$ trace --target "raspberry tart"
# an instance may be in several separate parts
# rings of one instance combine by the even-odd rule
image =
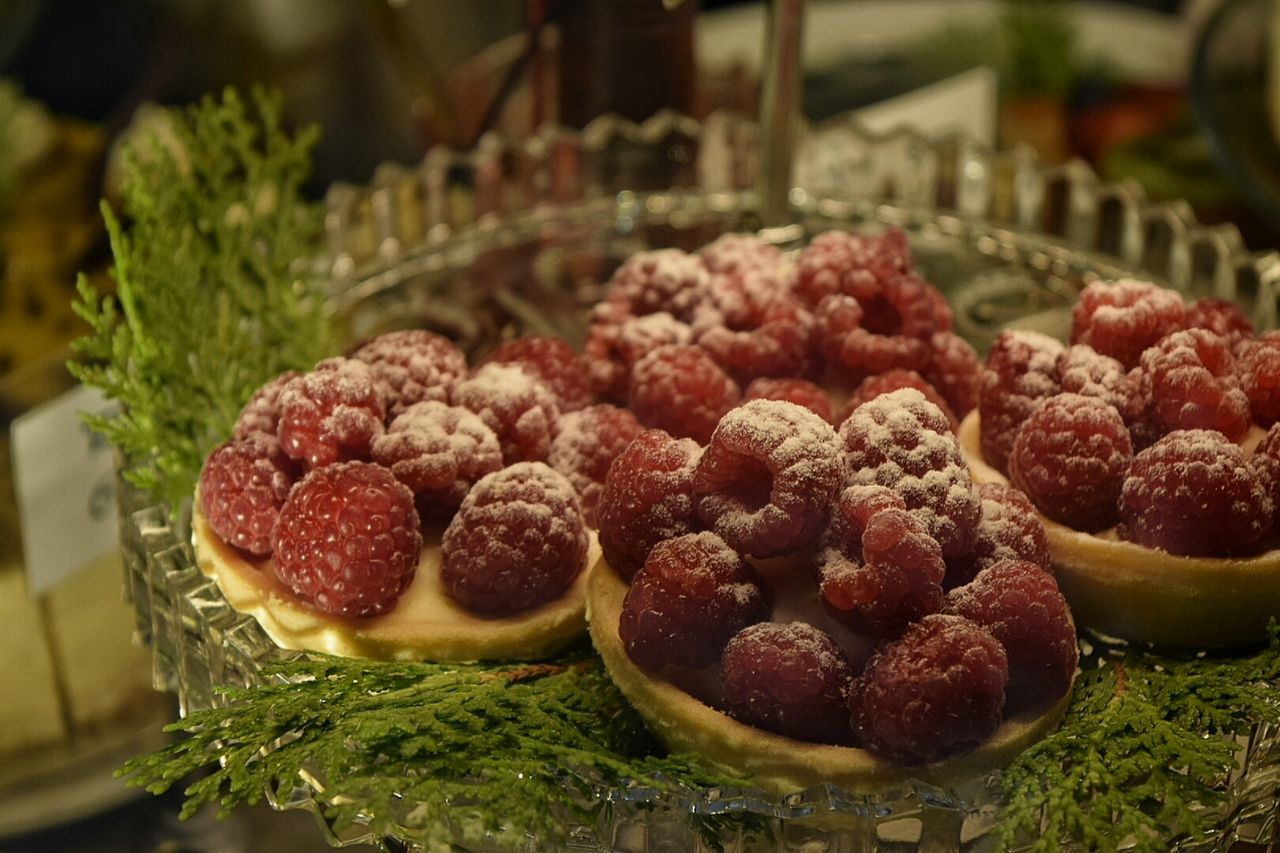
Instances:
[[[585,632],[586,568],[597,559],[596,504],[609,465],[641,427],[628,411],[592,402],[581,357],[557,339],[531,338],[498,346],[489,362],[472,368],[449,340],[426,331],[390,332],[303,373],[287,373],[265,384],[242,410],[232,439],[209,454],[201,475],[192,521],[198,562],[237,610],[253,615],[280,646],[366,658],[459,661],[541,658],[553,653]]]
[[[1270,619],[1280,615],[1280,555],[1277,524],[1278,481],[1275,388],[1280,386],[1280,339],[1273,331],[1258,336],[1236,305],[1220,300],[1185,302],[1180,295],[1148,283],[1133,280],[1089,285],[1075,308],[1069,344],[1029,332],[1003,332],[986,358],[979,407],[962,422],[958,437],[978,483],[1011,483],[1027,494],[1041,515],[1056,576],[1081,624],[1116,638],[1195,648],[1227,647],[1265,640]]]

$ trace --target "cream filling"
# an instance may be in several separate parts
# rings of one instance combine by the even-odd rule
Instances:
[[[1245,558],[1182,557],[1119,539],[1114,528],[1093,535],[1075,530],[1042,515],[1057,579],[1078,624],[1123,639],[1197,648],[1237,645],[1265,639],[1270,618],[1280,615],[1280,549]],[[1007,478],[984,461],[980,441],[980,419],[976,409],[965,418],[958,431],[958,440],[975,482],[1009,483]],[[1254,428],[1241,443],[1247,452],[1259,442],[1261,432]]]
[[[521,660],[548,657],[585,632],[586,570],[600,555],[596,534],[590,530],[586,563],[568,590],[556,600],[513,616],[489,618],[469,612],[448,596],[440,579],[441,551],[439,539],[424,544],[415,578],[389,612],[373,617],[362,618],[328,615],[309,606],[276,577],[270,558],[252,561],[220,539],[200,513],[198,495],[193,520],[193,537],[199,568],[216,581],[225,598],[237,611],[253,616],[275,643],[286,649],[318,651],[346,657],[392,660],[427,660],[441,662],[468,662],[482,660]]]
[[[765,790],[783,795],[829,782],[853,793],[875,793],[914,779],[942,786],[964,782],[1003,765],[1055,727],[1069,703],[1070,690],[1051,708],[1007,719],[986,742],[974,750],[928,765],[909,768],[884,761],[861,749],[809,743],[774,734],[740,722],[706,704],[675,685],[636,665],[627,654],[617,631],[623,603],[629,587],[602,557],[591,569],[588,591],[588,618],[591,637],[613,680],[655,735],[670,751],[695,751],[726,775],[748,778]]]

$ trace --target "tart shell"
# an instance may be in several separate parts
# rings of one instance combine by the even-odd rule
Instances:
[[[1114,638],[1180,647],[1213,648],[1260,642],[1268,636],[1269,619],[1280,615],[1280,549],[1245,558],[1182,557],[1119,539],[1114,528],[1095,534],[1083,533],[1042,516],[1058,583],[1069,603],[1076,623]],[[957,436],[975,482],[1009,483],[1009,479],[984,461],[980,443],[981,420],[976,409],[963,420]]]
[[[193,537],[197,563],[204,574],[213,579],[235,610],[253,616],[275,643],[286,649],[317,651],[346,657],[387,660],[428,660],[438,662],[469,662],[481,660],[528,660],[550,656],[584,634],[587,572],[600,553],[595,531],[591,531],[585,566],[568,590],[556,600],[520,614],[496,618],[481,617],[462,608],[447,595],[440,580],[441,550],[438,536],[425,542],[415,577],[390,611],[376,617],[354,618],[323,613],[312,608],[276,577],[270,558],[250,559],[218,537],[200,512],[198,495],[193,514]]]
[[[906,767],[886,762],[861,749],[803,742],[746,725],[698,700],[680,688],[636,665],[627,654],[617,631],[623,602],[629,586],[602,557],[592,568],[588,584],[588,621],[592,640],[614,682],[641,715],[657,739],[673,752],[695,751],[725,775],[749,778],[753,783],[773,793],[786,794],[828,782],[853,793],[875,793],[915,780],[943,786],[960,783],[1003,765],[1056,726],[1069,701],[1070,690],[1050,708],[1008,719],[989,740],[975,750],[924,766]]]

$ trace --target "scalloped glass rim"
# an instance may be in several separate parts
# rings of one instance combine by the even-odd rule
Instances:
[[[495,258],[563,291],[568,306],[582,308],[599,294],[573,280],[572,252],[595,257],[754,228],[754,126],[734,116],[713,115],[704,122],[662,113],[641,125],[604,116],[580,133],[550,127],[523,141],[487,137],[469,154],[434,149],[416,168],[384,165],[367,188],[336,184],[328,193],[327,250],[319,262],[334,306],[352,340],[395,325],[429,321],[456,302],[465,308],[449,315],[495,313],[494,322],[463,324],[481,338],[520,327],[574,334],[515,292],[467,274]],[[1264,328],[1276,325],[1280,265],[1274,256],[1247,254],[1233,227],[1197,225],[1185,205],[1148,205],[1135,185],[1105,186],[1082,164],[1043,169],[1025,149],[997,153],[961,139],[925,140],[907,131],[871,137],[850,121],[813,128],[804,135],[792,201],[796,222],[764,236],[786,247],[823,228],[901,226],[907,230],[925,274],[950,294],[957,311],[957,329],[980,345],[1011,322],[1059,331],[1077,289],[1092,280],[1140,274],[1186,293],[1240,299]],[[570,849],[708,849],[695,820],[746,813],[767,819],[769,836],[751,836],[728,822],[718,840],[725,849],[967,847],[987,835],[998,822],[998,773],[949,791],[917,783],[874,797],[852,796],[828,784],[782,798],[749,789],[657,790],[592,784],[602,808],[593,826],[568,826]],[[298,655],[277,648],[251,618],[237,614],[194,566],[188,512],[172,523],[169,511],[120,479],[121,518],[127,591],[136,608],[138,631],[153,647],[155,685],[178,695],[181,712],[216,706],[216,686],[262,684],[262,665]],[[1274,802],[1280,783],[1280,733],[1262,724],[1241,745],[1241,769],[1226,781],[1230,802],[1215,838],[1181,839],[1177,849],[1213,849],[1236,840],[1266,842],[1274,836]],[[413,802],[368,803],[354,823],[338,827],[322,816],[329,785],[309,775],[286,789],[266,792],[273,807],[312,810],[335,846],[395,839],[412,849],[461,838],[422,837]],[[535,839],[491,837],[493,846],[533,846]],[[1094,648],[1085,665],[1104,653]]]

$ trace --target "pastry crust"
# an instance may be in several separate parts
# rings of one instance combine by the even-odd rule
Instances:
[[[963,782],[1004,764],[1055,727],[1069,702],[1070,690],[1051,708],[1006,720],[987,742],[970,752],[916,768],[888,763],[861,749],[802,742],[746,725],[707,705],[671,683],[637,666],[628,656],[618,634],[619,617],[628,586],[602,557],[591,569],[588,587],[588,622],[593,643],[603,659],[610,676],[667,749],[678,752],[695,751],[727,776],[744,776],[763,789],[783,795],[828,782],[852,793],[875,793],[915,780],[943,786]]]
[[[250,560],[220,539],[201,515],[198,496],[193,517],[193,537],[198,565],[204,574],[214,579],[230,604],[239,612],[253,616],[277,645],[289,649],[317,651],[347,657],[389,660],[427,660],[439,662],[470,662],[480,660],[524,660],[548,657],[584,633],[587,569],[600,554],[595,532],[591,530],[585,566],[566,593],[556,600],[529,611],[507,617],[485,618],[463,609],[446,594],[440,579],[441,546],[438,538],[424,544],[416,576],[390,611],[377,617],[353,618],[321,613],[305,603],[275,576],[269,558]]]
[[[1280,616],[1280,549],[1245,558],[1214,558],[1177,556],[1119,539],[1114,528],[1095,534],[1079,532],[1042,515],[1058,583],[1068,601],[1077,624],[1120,639],[1183,647],[1214,648],[1257,642],[1267,638],[1270,618]],[[963,420],[957,436],[975,482],[1009,483],[1008,478],[986,463],[981,452],[979,413],[975,410]],[[1256,444],[1257,435],[1250,435],[1243,445]]]

